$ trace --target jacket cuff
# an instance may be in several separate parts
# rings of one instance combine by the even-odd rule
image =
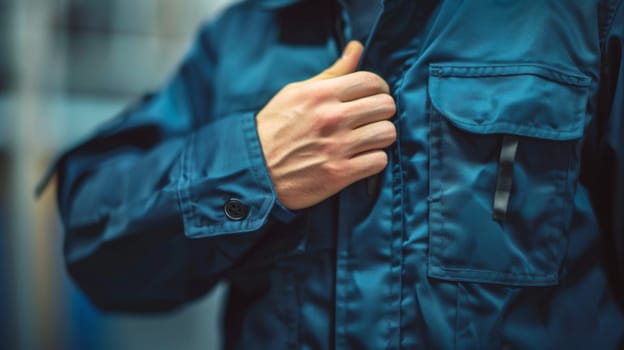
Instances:
[[[266,167],[256,128],[255,113],[249,112],[234,114],[206,125],[193,134],[180,159],[181,165],[177,191],[180,209],[183,218],[186,237],[201,238],[236,233],[256,231],[265,225],[271,212],[280,220],[291,220],[297,215],[280,205],[275,207],[276,199],[274,188]]]

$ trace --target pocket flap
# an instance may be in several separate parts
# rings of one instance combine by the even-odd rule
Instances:
[[[477,66],[436,64],[430,66],[429,93],[432,105],[453,125],[468,132],[480,134],[509,134],[553,140],[568,140],[580,138],[583,133],[588,97],[588,88],[591,81],[588,77],[566,73],[540,65],[499,65]]]

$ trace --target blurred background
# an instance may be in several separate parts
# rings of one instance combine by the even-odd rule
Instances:
[[[0,0],[0,349],[32,350],[43,349],[138,349],[200,349],[207,350],[219,348],[219,320],[223,286],[216,288],[209,296],[175,313],[156,316],[111,315],[98,313],[66,276],[62,260],[62,235],[54,203],[54,189],[51,185],[39,200],[34,199],[33,190],[54,155],[86,135],[98,124],[113,116],[134,99],[161,86],[180,60],[199,25],[214,16],[234,0]]]

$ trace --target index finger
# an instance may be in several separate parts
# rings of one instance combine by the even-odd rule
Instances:
[[[335,95],[341,102],[347,102],[379,94],[389,94],[390,89],[385,80],[376,74],[364,71],[360,71],[331,79],[331,83],[334,87],[335,91]]]

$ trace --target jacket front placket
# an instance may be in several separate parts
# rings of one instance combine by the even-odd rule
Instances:
[[[403,171],[401,163],[401,129],[398,120],[402,112],[402,105],[397,102],[397,115],[393,118],[399,137],[398,141],[387,150],[389,163],[384,172],[374,177],[358,182],[341,192],[339,199],[338,231],[336,265],[336,304],[335,309],[336,331],[335,345],[337,349],[356,348],[400,348],[402,343],[403,245],[405,238],[404,219],[404,192]],[[364,53],[359,69],[376,73],[387,81],[396,100],[396,92],[399,88],[404,71],[417,60],[419,46],[428,16],[435,5],[431,2],[400,1],[384,1],[383,9],[374,26],[365,45]],[[350,31],[348,17],[343,9],[342,14],[343,32],[348,40]]]

